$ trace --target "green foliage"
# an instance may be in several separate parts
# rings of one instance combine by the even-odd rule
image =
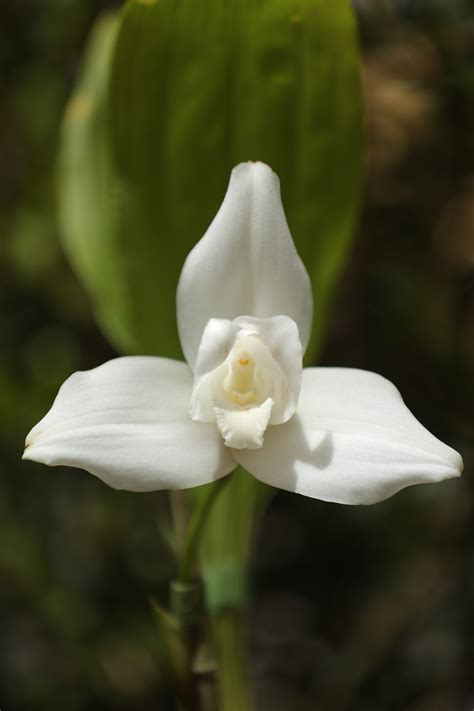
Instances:
[[[67,106],[63,123],[61,147],[58,169],[59,193],[59,217],[65,247],[78,271],[94,298],[99,320],[107,332],[114,334],[125,350],[133,346],[127,340],[128,332],[122,325],[127,322],[127,301],[125,293],[127,281],[122,272],[121,261],[126,258],[125,252],[120,255],[115,247],[116,224],[115,207],[119,200],[108,148],[108,133],[104,105],[109,63],[118,21],[110,15],[99,19],[92,33],[79,82]]]
[[[361,168],[361,106],[357,46],[352,11],[347,0],[268,0],[264,2],[165,0],[127,3],[117,27],[103,20],[93,35],[79,84],[67,113],[63,135],[60,177],[60,200],[64,240],[71,257],[94,302],[101,325],[121,351],[180,356],[175,319],[175,290],[181,267],[188,252],[205,231],[220,204],[233,166],[248,159],[266,161],[280,175],[284,205],[297,247],[312,276],[315,300],[315,330],[308,357],[315,356],[333,286],[348,250],[358,206]]]

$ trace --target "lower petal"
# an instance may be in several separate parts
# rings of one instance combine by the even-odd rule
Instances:
[[[436,482],[461,475],[462,460],[459,454],[429,433],[408,410],[395,386],[379,375],[362,370],[338,368],[311,368],[303,371],[302,389],[296,415],[286,424],[268,428],[263,449],[251,451],[243,450],[234,451],[234,456],[246,469],[263,482],[284,489],[327,501],[348,504],[371,504],[386,499],[404,487],[419,483]]]
[[[189,488],[220,478],[235,468],[235,460],[224,445],[215,425],[192,422],[188,411],[192,385],[192,374],[186,364],[168,359],[136,356],[114,359],[92,370],[73,374],[62,386],[51,409],[28,435],[24,458],[52,465],[66,465],[85,469],[115,488],[136,491]]]

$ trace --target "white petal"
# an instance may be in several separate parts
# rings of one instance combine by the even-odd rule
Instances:
[[[223,318],[231,320],[243,314],[264,318],[280,315],[288,315],[297,323],[302,344],[306,348],[312,324],[312,295],[309,277],[292,241],[281,202],[278,178],[266,164],[249,162],[240,164],[233,170],[227,192],[221,207],[205,235],[189,254],[182,270],[177,293],[177,313],[180,338],[184,353],[189,364],[194,367],[198,348],[205,325],[212,318]]]
[[[233,321],[222,319],[210,319],[205,327],[200,344],[194,370],[194,383],[190,405],[190,412],[193,419],[202,422],[215,422],[215,416],[213,391],[218,384],[219,378],[222,383],[227,368],[221,368],[220,372],[217,371],[223,364],[234,344],[239,328]]]
[[[215,408],[217,424],[224,440],[226,446],[238,449],[249,449],[254,450],[262,447],[265,433],[269,422],[273,405],[273,400],[269,398],[258,407],[254,407],[243,410],[228,410],[219,408]]]
[[[29,434],[24,458],[52,465],[67,465],[86,469],[114,488],[135,491],[188,488],[220,478],[235,468],[235,462],[224,445],[216,426],[193,422],[188,412],[193,377],[186,364],[166,359],[150,357],[125,357],[112,360],[90,371],[75,373],[63,384],[51,409]]]
[[[312,368],[303,370],[302,388],[296,415],[287,424],[268,428],[263,448],[255,451],[236,450],[233,455],[245,468],[260,480],[277,487],[327,501],[349,504],[372,504],[387,498],[406,486],[419,483],[434,482],[461,475],[462,460],[459,454],[433,436],[418,422],[405,405],[397,389],[386,379],[376,374],[360,370],[332,368]]]
[[[194,369],[194,377],[198,379],[216,369],[226,358],[235,342],[236,337],[240,329],[240,327],[236,321],[231,321],[224,319],[211,318],[207,323],[202,334],[197,357]]]

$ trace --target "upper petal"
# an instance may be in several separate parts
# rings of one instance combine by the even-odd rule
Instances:
[[[300,398],[296,414],[287,424],[268,428],[263,448],[259,450],[234,450],[234,455],[239,463],[260,480],[277,487],[327,501],[348,504],[372,504],[387,498],[406,486],[419,483],[434,482],[461,475],[462,460],[459,454],[429,433],[408,410],[395,386],[379,375],[362,370],[338,368],[311,368],[304,370]]]
[[[192,422],[188,411],[193,377],[186,364],[168,359],[136,356],[114,359],[92,370],[73,374],[62,386],[51,409],[28,435],[24,458],[52,465],[67,465],[86,469],[114,488],[141,491],[188,488],[222,477],[235,467],[235,462],[214,425]]]
[[[177,319],[182,348],[189,363],[193,368],[204,327],[210,318],[223,318],[231,320],[243,314],[260,318],[282,315],[290,316],[297,324],[304,350],[309,338],[312,320],[312,295],[309,277],[292,241],[281,201],[278,177],[266,164],[249,162],[238,165],[233,171],[225,198],[216,216],[204,236],[189,254],[183,267],[177,291]]]

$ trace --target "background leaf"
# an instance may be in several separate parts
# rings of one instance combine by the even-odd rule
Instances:
[[[275,0],[256,3],[221,1],[163,0],[159,3],[131,1],[125,7],[112,51],[110,35],[99,52],[97,31],[93,39],[73,107],[86,91],[102,94],[96,113],[79,123],[66,120],[63,142],[61,193],[63,233],[70,255],[93,298],[100,321],[119,350],[180,356],[175,319],[175,290],[185,256],[205,231],[221,203],[233,165],[250,159],[267,161],[280,176],[284,203],[293,237],[313,279],[317,324],[307,357],[315,356],[333,287],[347,252],[358,208],[361,167],[361,106],[358,57],[353,14],[348,1],[328,3],[323,0]]]
[[[59,218],[64,247],[92,297],[98,319],[107,334],[125,350],[133,350],[135,345],[127,325],[132,319],[128,294],[128,270],[126,249],[117,249],[117,239],[122,221],[118,212],[121,202],[119,181],[112,169],[105,106],[109,65],[119,22],[115,16],[107,15],[98,20],[91,35],[78,84],[66,108],[62,129],[61,146],[58,164]]]

